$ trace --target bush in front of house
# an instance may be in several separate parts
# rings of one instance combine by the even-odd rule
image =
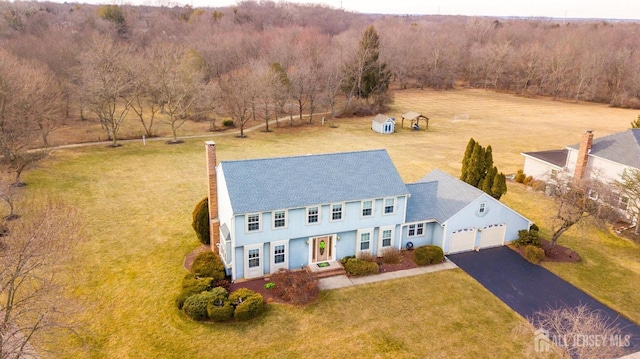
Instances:
[[[213,278],[207,277],[196,277],[193,273],[189,273],[184,277],[182,285],[182,291],[176,299],[176,304],[179,309],[182,309],[186,299],[193,295],[198,294],[205,291],[209,291],[213,286]]]
[[[205,291],[200,293],[189,296],[184,302],[183,309],[186,315],[190,317],[195,320],[203,320],[208,319],[208,314],[207,309],[209,302],[216,298],[216,293],[209,291]]]
[[[527,177],[522,169],[519,169],[516,174],[514,178],[514,181],[518,183],[524,183],[525,178]]]
[[[432,264],[437,264],[442,262],[444,258],[444,254],[442,249],[438,246],[432,245],[426,245],[416,248],[413,252],[414,262],[418,265],[422,266]]]
[[[314,275],[306,271],[293,271],[282,269],[271,276],[271,280],[274,285],[271,289],[276,297],[286,302],[297,305],[304,305],[309,303],[316,299],[319,293],[318,280]]]
[[[518,239],[513,243],[516,247],[532,245],[537,247],[541,247],[541,243],[539,239],[539,229],[534,223],[529,230],[518,230]]]
[[[217,254],[210,251],[205,251],[197,255],[194,260],[191,268],[191,272],[198,277],[209,277],[214,279],[214,281],[219,281],[224,279],[226,275],[224,265],[221,260]]]
[[[192,226],[194,230],[199,241],[203,244],[210,244],[210,222],[209,218],[208,197],[204,197],[195,207],[192,214]]]
[[[232,304],[228,299],[229,294],[228,294],[227,290],[221,287],[216,287],[211,290],[212,296],[210,300],[207,305],[207,312],[208,318],[212,320],[217,322],[221,322],[230,320],[233,316],[234,308]]]
[[[545,257],[545,253],[543,249],[533,245],[527,245],[524,250],[525,258],[528,260],[533,263],[538,263]]]
[[[246,288],[241,288],[229,294],[229,302],[236,307],[233,314],[234,319],[239,320],[247,320],[259,316],[265,309],[262,295]]]
[[[350,258],[344,265],[345,269],[347,273],[353,276],[361,276],[379,273],[379,267],[376,262],[368,261],[357,258]]]
[[[387,264],[397,264],[401,262],[403,258],[403,256],[402,251],[396,248],[387,248],[382,251],[382,263]]]
[[[349,260],[357,257],[353,256],[345,256],[341,258],[340,261],[343,266],[344,267]]]

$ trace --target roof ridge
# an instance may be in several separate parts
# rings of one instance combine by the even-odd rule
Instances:
[[[290,159],[310,157],[310,156],[315,157],[333,156],[342,155],[373,152],[378,152],[382,151],[388,153],[383,147],[379,149],[359,150],[344,152],[323,153],[315,154],[311,153],[303,155],[280,156],[272,157],[268,157],[249,159],[223,160],[219,161],[228,163],[231,162],[243,162],[262,161],[266,161],[282,159]]]

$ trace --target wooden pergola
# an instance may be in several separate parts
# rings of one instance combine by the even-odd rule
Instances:
[[[411,111],[402,115],[402,123],[401,125],[403,129],[404,127],[404,121],[405,119],[410,121],[410,128],[413,128],[414,124],[418,125],[419,127],[419,121],[424,119],[425,123],[425,131],[429,130],[428,129],[429,118],[423,115],[416,112]]]

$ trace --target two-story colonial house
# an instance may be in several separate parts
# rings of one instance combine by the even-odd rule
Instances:
[[[386,150],[378,150],[246,160],[216,162],[215,143],[209,140],[206,144],[209,185],[212,249],[219,253],[232,280],[255,278],[266,276],[281,269],[299,269],[311,266],[336,263],[341,257],[366,253],[381,256],[385,250],[409,248],[415,245],[436,244],[449,253],[500,245],[517,238],[517,230],[529,228],[528,220],[484,193],[440,171],[435,171],[416,184],[405,185]]]

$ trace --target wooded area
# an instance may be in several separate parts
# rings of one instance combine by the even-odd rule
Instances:
[[[286,115],[303,119],[303,112],[310,122],[314,113],[327,111],[331,116],[378,113],[392,101],[385,88],[432,88],[473,87],[513,93],[524,96],[550,96],[556,99],[600,102],[622,107],[640,108],[640,42],[636,41],[640,23],[533,18],[520,19],[450,16],[391,16],[359,14],[317,5],[246,1],[229,8],[208,8],[62,4],[27,2],[0,2],[0,82],[3,105],[2,132],[23,131],[29,136],[11,136],[11,148],[1,149],[9,157],[27,141],[48,145],[47,136],[61,120],[98,119],[115,147],[121,123],[131,116],[138,119],[147,137],[154,136],[154,125],[161,121],[171,127],[174,142],[185,119],[210,121],[214,130],[221,118],[231,118],[241,129],[248,120],[268,120]],[[10,121],[27,121],[18,126]]]

